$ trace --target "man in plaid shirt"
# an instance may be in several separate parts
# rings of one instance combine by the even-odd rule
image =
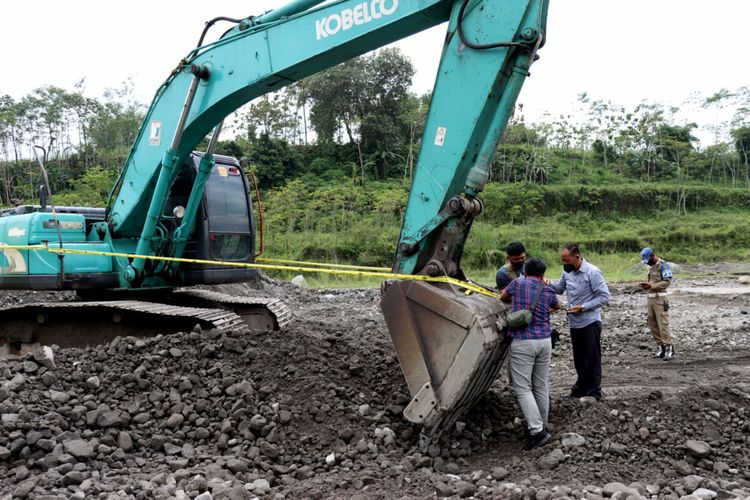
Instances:
[[[551,336],[550,312],[558,308],[558,302],[555,292],[543,282],[546,265],[541,259],[533,258],[527,261],[525,267],[525,277],[516,279],[507,286],[503,292],[501,300],[512,303],[512,312],[530,308],[539,288],[543,288],[533,312],[530,324],[525,328],[508,331],[513,340],[510,349],[510,362],[513,388],[526,421],[528,429],[528,437],[524,446],[525,451],[545,445],[551,437],[547,429],[549,406],[549,394],[548,379],[552,347]]]

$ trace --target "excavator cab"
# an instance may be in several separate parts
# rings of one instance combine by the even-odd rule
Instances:
[[[214,154],[215,163],[207,179],[203,195],[183,256],[187,259],[252,263],[255,259],[255,228],[250,184],[236,158]],[[181,267],[183,284],[215,284],[251,281],[257,278],[258,270],[250,268],[234,268],[226,266],[184,263]],[[182,170],[171,190],[164,212],[173,213],[175,207],[185,206],[203,153],[193,152],[188,162],[192,164]]]

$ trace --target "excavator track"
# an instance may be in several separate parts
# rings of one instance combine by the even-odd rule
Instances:
[[[281,330],[293,320],[292,312],[282,300],[274,298],[237,296],[205,289],[182,289],[174,291],[172,298],[177,304],[204,307],[218,307],[232,311],[240,316],[250,330]]]
[[[215,329],[226,331],[246,328],[243,318],[231,311],[219,308],[201,308],[131,300],[107,301],[29,303],[0,308],[0,357],[7,358],[20,357],[36,350],[42,345],[56,344],[62,347],[83,347],[107,342],[119,336],[133,336],[146,337],[158,334],[192,330],[197,324],[203,329]]]

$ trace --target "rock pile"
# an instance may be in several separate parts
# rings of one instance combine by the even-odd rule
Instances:
[[[624,305],[633,298],[621,294],[606,313],[605,390],[611,397],[591,405],[553,400],[550,418],[553,440],[544,448],[527,453],[520,452],[521,416],[506,382],[501,379],[471,414],[440,441],[421,451],[418,446],[418,432],[400,416],[409,398],[378,307],[378,290],[328,291],[318,292],[289,287],[280,290],[296,311],[299,320],[285,332],[245,333],[195,330],[174,335],[119,339],[99,347],[48,351],[17,361],[0,362],[0,498],[190,498],[195,499],[381,497],[417,496],[548,499],[553,498],[743,498],[750,495],[750,387],[742,369],[750,352],[739,348],[712,361],[713,346],[691,355],[684,352],[669,368],[646,357],[633,333],[638,312]],[[552,367],[553,398],[572,380],[569,340],[564,337]]]

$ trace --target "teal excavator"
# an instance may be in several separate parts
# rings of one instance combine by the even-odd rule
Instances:
[[[548,0],[296,0],[276,10],[240,19],[218,18],[206,24],[206,30],[218,19],[235,25],[215,42],[203,43],[207,32],[158,89],[105,209],[51,206],[43,196],[40,204],[4,210],[0,219],[0,289],[76,290],[85,300],[17,305],[0,310],[0,351],[19,355],[29,346],[52,342],[61,345],[101,341],[104,337],[154,329],[161,322],[175,329],[200,325],[211,328],[237,327],[243,320],[254,328],[281,328],[289,314],[280,301],[230,296],[208,290],[183,290],[187,285],[231,283],[253,279],[256,270],[219,266],[206,261],[254,262],[255,239],[250,186],[237,160],[214,154],[224,118],[249,101],[337,64],[446,21],[448,25],[413,182],[393,264],[394,274],[466,279],[459,263],[472,222],[483,210],[479,196],[488,179],[490,165],[521,88],[544,40]],[[428,438],[448,427],[489,389],[505,356],[505,306],[493,296],[468,292],[454,284],[402,279],[384,283],[381,306],[412,398],[403,415],[409,420],[422,425]],[[211,135],[206,153],[193,152],[198,144]]]

